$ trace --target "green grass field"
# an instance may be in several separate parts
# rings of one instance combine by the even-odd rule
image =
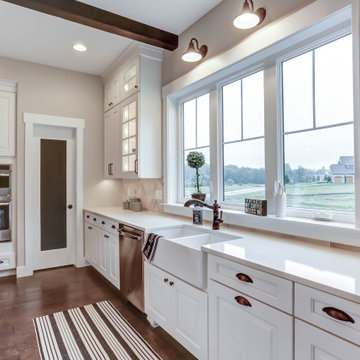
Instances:
[[[287,201],[287,206],[290,207],[303,208],[344,211],[351,212],[355,210],[355,201],[354,196],[355,184],[339,184],[327,183],[323,184],[315,183],[306,183],[302,184],[286,185]],[[255,184],[240,185],[236,184],[232,186],[226,186],[225,191],[225,201],[231,203],[243,204],[245,198],[265,198],[265,190],[263,185]],[[193,191],[193,188],[186,188],[186,193],[190,195]],[[209,187],[203,187],[202,191],[209,194]],[[249,188],[249,192],[245,191]]]

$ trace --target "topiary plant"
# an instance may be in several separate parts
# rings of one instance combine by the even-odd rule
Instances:
[[[205,157],[203,153],[194,151],[189,153],[186,159],[188,166],[195,169],[196,170],[195,187],[197,193],[199,194],[201,193],[200,188],[200,184],[199,177],[200,179],[199,169],[204,166],[205,162]]]

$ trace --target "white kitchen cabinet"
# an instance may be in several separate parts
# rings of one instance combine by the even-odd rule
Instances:
[[[211,280],[209,286],[209,360],[216,360],[242,359],[261,360],[291,360],[293,355],[293,321],[291,316],[273,308],[254,299]]]
[[[92,225],[88,223],[85,223],[85,257],[88,262],[91,262],[92,252],[92,245],[93,241],[92,238],[94,235],[95,230],[94,229]]]
[[[121,99],[123,100],[137,92],[139,88],[138,82],[139,66],[139,58],[134,59],[136,60],[130,61],[126,66],[125,64],[124,68],[122,72],[121,84]]]
[[[352,344],[326,332],[305,323],[299,320],[295,320],[295,360],[360,360],[360,347]]]
[[[121,73],[121,85],[120,100],[117,106],[109,109],[105,114],[105,177],[120,178],[161,178],[161,116],[162,112],[161,105],[161,72],[162,52],[142,45],[136,49],[134,57],[134,48],[130,49],[131,53],[127,55],[132,61],[123,61],[116,71]],[[110,73],[105,79],[105,89],[109,87],[113,80]],[[120,116],[113,116],[112,111],[120,107]],[[109,90],[105,90],[105,101],[106,101]]]
[[[105,159],[104,163],[105,167],[105,177],[110,178],[114,178],[118,177],[121,169],[119,164],[120,152],[120,139],[121,135],[120,128],[120,106],[118,105],[105,114],[104,124],[105,146]]]
[[[119,238],[115,230],[112,229],[113,223],[101,217],[86,213],[85,216],[85,259],[99,272],[117,288],[120,289],[120,263],[119,242]],[[113,233],[105,230],[101,227],[106,227],[108,224],[113,231]]]
[[[99,232],[100,248],[100,253],[99,270],[102,275],[107,278],[109,277],[110,269],[110,240],[109,242],[110,235],[102,230],[99,229],[98,232]]]
[[[113,285],[119,289],[120,289],[120,274],[119,243],[119,236],[117,235],[109,234],[109,240],[108,238],[110,256],[109,257],[110,262],[109,267],[108,279]]]
[[[104,94],[104,111],[106,111],[117,105],[120,101],[121,87],[121,75],[117,74],[106,84]]]
[[[15,107],[15,103],[16,95],[14,92],[0,91],[0,148],[0,156],[15,156]]]
[[[158,324],[171,335],[196,357],[200,359],[207,359],[207,294],[160,269],[146,262],[145,265],[145,311],[149,318]]]

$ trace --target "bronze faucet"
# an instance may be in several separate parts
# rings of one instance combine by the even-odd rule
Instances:
[[[187,201],[186,201],[184,205],[186,207],[188,207],[192,205],[197,205],[201,207],[206,207],[213,210],[213,222],[212,226],[213,230],[219,230],[220,228],[220,224],[223,223],[223,218],[222,220],[223,213],[224,212],[220,211],[220,218],[219,215],[219,210],[220,206],[217,202],[217,200],[215,200],[213,205],[210,205],[200,200],[196,199],[191,199]]]

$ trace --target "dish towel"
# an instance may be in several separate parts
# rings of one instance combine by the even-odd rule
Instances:
[[[142,248],[142,252],[146,259],[150,262],[152,262],[155,254],[158,241],[162,236],[159,235],[154,233],[149,233],[147,237],[147,239],[144,243]]]

